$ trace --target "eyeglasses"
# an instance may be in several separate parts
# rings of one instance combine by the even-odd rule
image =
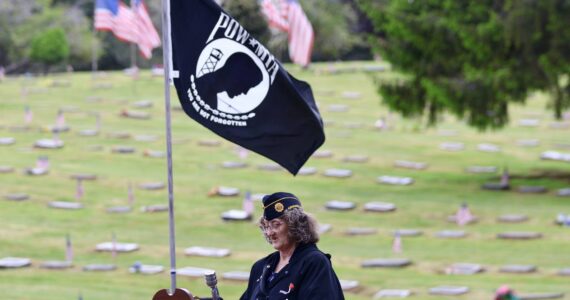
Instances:
[[[282,222],[277,221],[273,222],[269,222],[264,224],[262,224],[258,227],[264,232],[266,232],[272,230],[276,231],[277,230],[285,223]]]

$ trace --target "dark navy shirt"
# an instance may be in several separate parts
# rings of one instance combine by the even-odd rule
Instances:
[[[330,255],[325,254],[318,249],[315,244],[302,244],[297,246],[288,264],[277,273],[273,272],[279,260],[279,252],[275,252],[256,262],[253,266],[250,275],[247,289],[239,300],[291,300],[295,299],[302,300],[344,300],[344,296],[338,279],[332,267],[330,260]]]

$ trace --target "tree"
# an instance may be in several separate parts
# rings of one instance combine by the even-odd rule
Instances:
[[[372,40],[378,52],[405,76],[395,81],[379,83],[379,92],[387,106],[407,117],[427,116],[427,124],[436,125],[440,115],[447,111],[466,120],[468,124],[481,130],[500,128],[508,122],[508,105],[514,102],[524,103],[529,91],[540,90],[552,92],[551,106],[556,116],[560,117],[564,109],[570,107],[570,33],[567,29],[570,25],[570,2],[566,0],[531,1],[499,0],[464,1],[446,0],[398,1],[358,0],[359,5],[372,21],[375,29]]]
[[[65,60],[69,55],[69,46],[63,28],[50,28],[39,33],[32,41],[30,57],[32,60],[43,64],[45,73],[48,73],[50,67]]]

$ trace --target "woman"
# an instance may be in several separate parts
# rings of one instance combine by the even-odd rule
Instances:
[[[321,300],[342,300],[344,296],[338,279],[332,267],[329,254],[325,254],[316,247],[319,237],[315,219],[305,213],[298,198],[290,193],[279,192],[263,197],[264,214],[260,221],[260,226],[266,239],[277,251],[258,261],[252,266],[247,289],[239,300],[276,300],[280,299]]]

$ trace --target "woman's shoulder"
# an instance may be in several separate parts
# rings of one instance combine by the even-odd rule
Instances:
[[[316,264],[322,264],[327,263],[329,262],[331,257],[330,254],[327,254],[323,252],[316,247],[316,245],[312,244],[313,245],[308,245],[304,251],[302,251],[301,259],[306,262],[308,262]]]

